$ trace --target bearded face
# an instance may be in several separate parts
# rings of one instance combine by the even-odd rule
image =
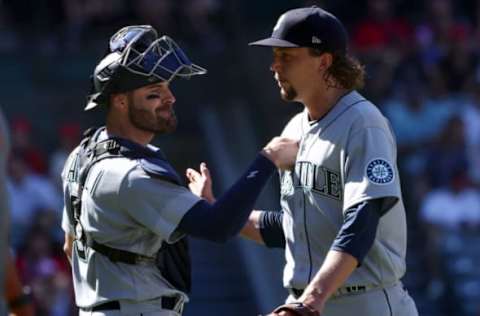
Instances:
[[[288,101],[294,101],[298,94],[294,87],[289,83],[285,81],[281,82],[279,82],[280,89],[280,93],[283,100]]]
[[[127,94],[128,104],[128,114],[131,124],[139,129],[157,134],[169,133],[175,131],[177,124],[177,120],[174,109],[175,98],[169,88],[167,83],[159,83],[137,89]]]

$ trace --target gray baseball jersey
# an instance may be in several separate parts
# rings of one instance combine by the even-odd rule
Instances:
[[[346,282],[345,286],[371,285],[385,286],[394,284],[405,273],[406,237],[406,218],[401,196],[399,177],[396,165],[396,143],[388,122],[376,107],[354,91],[342,97],[327,115],[318,121],[309,122],[306,110],[293,118],[283,131],[283,136],[301,139],[296,165],[294,171],[281,173],[281,205],[284,211],[283,227],[286,238],[286,265],[284,271],[284,286],[302,289],[306,287],[320,268],[329,250],[343,223],[343,213],[349,208],[365,200],[386,197],[398,198],[396,204],[380,219],[375,241],[360,267],[355,270]]]
[[[6,166],[9,149],[9,141],[7,125],[2,113],[0,112],[0,235],[0,288],[0,316],[6,315],[6,310],[4,298],[4,281],[5,273],[4,269],[5,267],[6,253],[8,250],[7,242],[8,234],[9,213],[8,200],[8,196],[6,188]]]
[[[116,249],[124,250],[151,257],[155,255],[164,242],[173,243],[183,236],[176,231],[177,226],[184,215],[200,199],[185,188],[150,176],[141,167],[137,161],[125,158],[105,159],[93,165],[87,176],[82,197],[81,222],[85,231],[97,242]],[[147,302],[162,296],[183,296],[184,301],[188,300],[186,294],[175,289],[168,283],[154,264],[150,263],[132,265],[119,262],[115,263],[93,249],[87,248],[86,258],[82,259],[74,246],[72,257],[72,267],[76,302],[79,307],[87,308],[107,300],[124,300],[132,302]],[[68,173],[74,166],[76,149],[67,160],[62,176],[64,184],[65,197],[69,198],[69,190],[75,190],[76,183],[69,182]],[[70,201],[65,201],[62,227],[67,233],[74,235],[73,221],[69,216]],[[106,133],[100,136],[100,140],[106,138]]]

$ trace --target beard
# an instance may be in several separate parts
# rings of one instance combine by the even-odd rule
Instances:
[[[288,101],[294,101],[298,94],[296,90],[290,85],[286,85],[288,86],[282,86],[281,89],[281,96],[283,100]]]
[[[139,129],[157,134],[163,134],[172,132],[176,130],[177,124],[177,119],[174,110],[170,109],[166,118],[165,115],[166,110],[158,110],[153,113],[152,112],[137,106],[132,102],[129,105],[128,112],[129,118],[133,126]]]

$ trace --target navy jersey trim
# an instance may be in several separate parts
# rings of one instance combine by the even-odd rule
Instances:
[[[259,218],[259,231],[262,237],[264,244],[269,248],[280,248],[284,249],[286,244],[285,236],[282,225],[283,217],[283,211],[262,211]]]
[[[363,261],[374,242],[378,225],[380,218],[381,208],[383,203],[383,199],[376,199],[362,202],[350,208],[345,212],[343,224],[332,245],[332,249],[348,253],[357,259],[359,266]]]

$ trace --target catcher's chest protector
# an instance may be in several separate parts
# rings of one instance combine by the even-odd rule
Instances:
[[[98,136],[105,128],[90,129],[85,132],[85,136],[80,145],[74,162],[68,174],[71,210],[70,216],[75,227],[76,238],[79,242],[75,243],[80,257],[86,259],[85,252],[88,246],[113,261],[131,264],[135,264],[141,261],[152,261],[159,269],[163,277],[173,286],[182,292],[189,293],[191,289],[191,265],[188,247],[188,241],[186,237],[172,244],[164,243],[155,258],[148,257],[127,251],[113,248],[97,242],[84,230],[80,221],[81,209],[81,199],[84,186],[88,173],[94,164],[104,159],[122,158],[137,159],[144,170],[149,175],[177,185],[182,185],[180,178],[173,168],[166,160],[161,152],[157,152],[124,139],[111,138],[98,142]]]

